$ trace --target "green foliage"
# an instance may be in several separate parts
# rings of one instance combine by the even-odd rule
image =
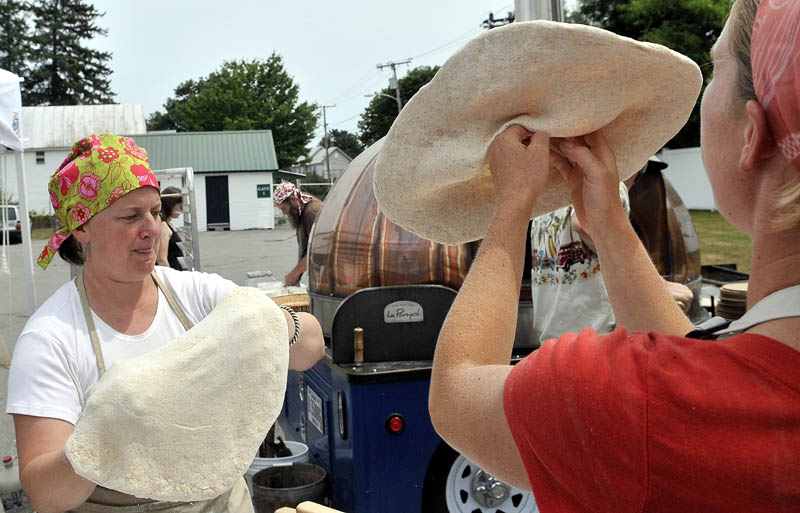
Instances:
[[[736,263],[738,270],[747,272],[751,271],[753,243],[749,236],[735,228],[718,212],[713,211],[692,210],[690,214],[700,243],[701,262],[703,265]]]
[[[387,134],[394,120],[398,116],[397,103],[393,98],[396,94],[394,88],[385,88],[375,95],[362,114],[358,124],[360,132],[360,140],[365,146],[369,146]],[[404,106],[419,89],[432,80],[440,66],[431,67],[427,66],[420,66],[409,71],[405,77],[398,79],[401,98]]]
[[[284,68],[282,58],[274,53],[265,60],[240,61],[236,60],[224,62],[220,69],[196,80],[188,80],[175,87],[174,98],[169,98],[164,105],[165,113],[158,111],[150,115],[147,121],[147,130],[211,131],[268,129],[272,131],[279,167],[286,170],[305,156],[317,124],[316,106],[307,102],[298,103],[299,88]]]
[[[328,132],[329,143],[329,147],[336,146],[352,159],[353,159],[364,150],[364,146],[357,136],[345,130],[333,129]],[[324,136],[320,139],[319,146],[325,148]]]
[[[43,213],[34,210],[29,212],[29,216],[31,223],[32,229],[49,228],[54,230],[58,223],[55,215]]]
[[[29,54],[31,45],[31,39],[25,19],[26,9],[26,4],[17,0],[0,0],[0,49],[0,68],[10,71],[21,76],[27,75]]]
[[[704,76],[704,86],[711,80],[710,50],[721,33],[731,0],[578,0],[576,11],[568,13],[568,21],[598,26],[621,35],[666,46],[691,58],[700,65]],[[699,145],[700,124],[699,113],[700,98],[687,124],[666,146],[677,148]]]
[[[30,4],[30,10],[34,17],[32,24],[34,30],[30,52],[31,71],[22,89],[23,105],[65,105],[113,103],[114,95],[110,87],[110,76],[112,71],[108,65],[112,53],[95,50],[81,43],[98,35],[107,36],[107,29],[100,28],[95,21],[104,15],[89,4],[81,0],[35,0]]]

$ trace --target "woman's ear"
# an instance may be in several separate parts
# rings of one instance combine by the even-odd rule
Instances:
[[[763,108],[757,100],[749,100],[746,104],[746,124],[744,138],[744,144],[741,150],[739,166],[741,171],[750,171],[756,168],[759,161],[768,159],[775,155],[777,148],[767,122],[766,114]]]
[[[72,236],[84,247],[89,243],[89,237],[85,229],[85,223],[71,232]]]

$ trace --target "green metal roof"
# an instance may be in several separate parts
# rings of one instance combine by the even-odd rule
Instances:
[[[278,167],[271,130],[155,133],[132,136],[137,144],[148,151],[151,168],[156,169],[164,169],[184,167],[192,167],[195,173],[261,171],[276,171]]]

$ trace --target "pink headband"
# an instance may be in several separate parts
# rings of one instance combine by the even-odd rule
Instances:
[[[800,0],[762,0],[759,7],[753,29],[751,48],[751,58],[754,84],[757,97],[765,111],[772,134],[785,158],[800,172]]]
[[[273,197],[274,202],[277,204],[281,203],[291,196],[295,196],[300,200],[302,204],[306,204],[313,200],[312,196],[301,192],[293,183],[287,181],[283,181],[278,185],[276,186]]]

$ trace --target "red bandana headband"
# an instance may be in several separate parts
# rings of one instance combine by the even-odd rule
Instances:
[[[785,158],[800,172],[800,0],[762,0],[759,7],[753,29],[751,48],[751,58],[754,84],[757,97],[765,110],[769,126],[780,150]]]

